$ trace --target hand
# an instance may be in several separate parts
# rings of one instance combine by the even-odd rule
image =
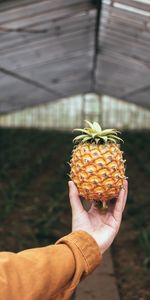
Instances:
[[[110,204],[108,210],[105,215],[100,209],[96,207],[94,203],[92,203],[91,207],[88,212],[84,209],[80,200],[77,189],[75,185],[72,181],[69,181],[69,194],[70,202],[72,210],[72,231],[81,230],[85,231],[91,235],[96,241],[99,246],[100,250],[102,254],[109,248],[118,232],[121,223],[122,215],[125,205],[127,197],[128,185],[127,180],[124,180],[124,185],[120,192],[119,196],[114,205]]]

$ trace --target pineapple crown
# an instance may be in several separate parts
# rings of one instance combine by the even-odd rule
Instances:
[[[92,123],[86,120],[84,121],[90,126],[83,129],[74,129],[74,131],[77,131],[82,132],[82,135],[75,137],[73,141],[76,143],[86,143],[86,142],[99,144],[104,143],[117,143],[121,141],[124,141],[119,137],[116,135],[121,132],[115,129],[108,129],[102,130],[101,126],[96,122],[94,122]]]

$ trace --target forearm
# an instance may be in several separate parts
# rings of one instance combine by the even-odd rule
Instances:
[[[56,245],[35,249],[26,250],[17,254],[5,252],[0,253],[0,299],[23,300],[40,300],[57,299],[57,295],[63,295],[58,297],[58,299],[67,299],[67,297],[77,285],[84,274],[87,274],[93,270],[100,261],[100,256],[98,247],[92,238],[84,232],[75,232],[59,240]]]

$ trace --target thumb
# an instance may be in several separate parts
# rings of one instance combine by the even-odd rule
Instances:
[[[72,210],[72,214],[82,213],[84,210],[84,209],[80,200],[79,196],[78,191],[74,183],[72,182],[74,181],[70,181],[68,182],[69,188],[69,195],[70,203]]]

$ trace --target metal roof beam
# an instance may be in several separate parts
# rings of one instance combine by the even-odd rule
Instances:
[[[96,77],[97,61],[99,52],[100,50],[99,40],[100,36],[100,24],[101,20],[102,4],[102,0],[97,0],[97,12],[96,17],[95,30],[94,41],[94,45],[93,62],[91,76],[92,81],[91,82],[91,88],[94,92],[95,89],[96,79]]]
[[[53,94],[58,97],[64,97],[65,95],[56,91],[41,83],[34,80],[30,79],[15,72],[4,68],[2,67],[0,67],[0,72],[7,75],[12,76],[12,77],[22,81],[26,83],[30,84],[38,88],[42,89],[47,92],[51,94]]]

